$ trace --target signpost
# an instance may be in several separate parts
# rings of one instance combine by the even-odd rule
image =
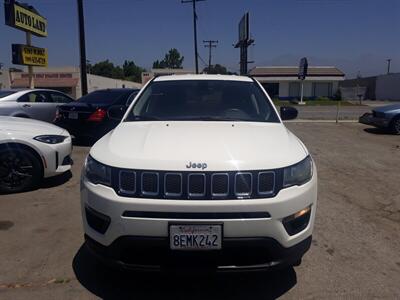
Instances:
[[[250,63],[248,60],[248,53],[247,51],[248,47],[254,43],[254,40],[250,38],[249,21],[249,13],[247,12],[242,18],[239,24],[239,40],[235,46],[233,47],[238,48],[240,48],[240,74],[245,76],[248,72],[248,63]]]
[[[304,81],[306,78],[308,70],[308,62],[306,57],[303,57],[300,61],[298,75],[298,79],[301,80],[301,94],[300,105],[304,105],[305,103],[304,101],[303,103],[304,87]]]
[[[32,47],[32,35],[40,37],[47,37],[47,19],[40,15],[38,11],[34,7],[24,3],[24,4],[18,2],[14,0],[4,0],[5,24],[9,26],[26,32],[26,45],[16,44],[12,44],[12,60],[13,64],[26,65],[28,66],[29,80],[29,87],[34,89],[33,70],[33,66],[47,66],[48,57],[46,49],[42,48]]]

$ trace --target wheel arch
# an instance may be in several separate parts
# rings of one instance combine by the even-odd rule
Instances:
[[[14,142],[6,142],[0,144],[0,151],[6,149],[22,149],[29,152],[37,158],[40,164],[41,168],[41,175],[43,178],[44,174],[44,165],[42,157],[36,150],[28,145],[22,143]]]

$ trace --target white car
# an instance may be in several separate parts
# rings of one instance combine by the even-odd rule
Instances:
[[[12,90],[0,90],[0,115],[7,116],[30,118],[48,122],[53,122],[56,116],[56,112],[59,105],[65,104],[74,101],[72,98],[65,94],[58,91],[45,89],[25,89],[19,90],[16,89]]]
[[[317,201],[317,174],[316,167],[307,149],[299,139],[285,127],[281,120],[296,118],[297,112],[294,108],[281,107],[281,118],[261,84],[249,77],[218,75],[173,75],[157,77],[147,84],[122,117],[120,107],[109,108],[109,117],[122,118],[122,122],[93,146],[86,160],[81,181],[81,204],[86,244],[91,252],[104,262],[130,269],[160,269],[172,267],[195,267],[222,270],[249,270],[298,265],[303,255],[310,248]]]
[[[37,186],[42,179],[60,174],[70,170],[72,162],[71,157],[72,146],[70,134],[66,130],[51,124],[44,122],[35,120],[13,117],[0,116],[0,193],[8,193],[19,192],[29,190]]]

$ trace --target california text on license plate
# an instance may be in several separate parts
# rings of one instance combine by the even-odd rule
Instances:
[[[71,119],[78,119],[78,113],[76,112],[71,112],[68,114],[68,118]]]
[[[222,225],[170,225],[169,229],[170,239],[170,248],[173,250],[217,250],[221,249],[222,245]]]

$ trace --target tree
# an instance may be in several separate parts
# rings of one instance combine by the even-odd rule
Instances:
[[[161,63],[159,60],[157,60],[153,62],[153,69],[161,69],[166,68],[165,65],[164,61],[162,59]]]
[[[133,61],[125,60],[122,67],[114,64],[107,59],[107,60],[99,62],[93,65],[90,65],[90,73],[93,74],[110,78],[119,79],[123,79],[137,82],[141,82],[141,73],[146,70],[136,65]]]
[[[114,67],[112,71],[112,75],[111,78],[118,79],[125,79],[124,73],[123,69],[119,66],[115,66],[117,67]]]
[[[123,71],[124,77],[125,79],[137,82],[140,82],[141,80],[141,75],[145,70],[145,69],[138,66],[132,61],[125,60],[122,69],[123,67]]]
[[[226,67],[223,66],[219,64],[218,64],[211,66],[210,70],[208,67],[207,67],[203,69],[203,73],[212,74],[233,74],[229,72],[228,72]]]
[[[182,66],[184,59],[176,48],[171,48],[162,61],[157,60],[153,62],[153,68],[165,68],[178,69],[182,69]]]
[[[99,62],[95,64],[91,67],[91,73],[97,75],[106,77],[113,78],[113,76],[114,64],[107,59],[107,60]]]

